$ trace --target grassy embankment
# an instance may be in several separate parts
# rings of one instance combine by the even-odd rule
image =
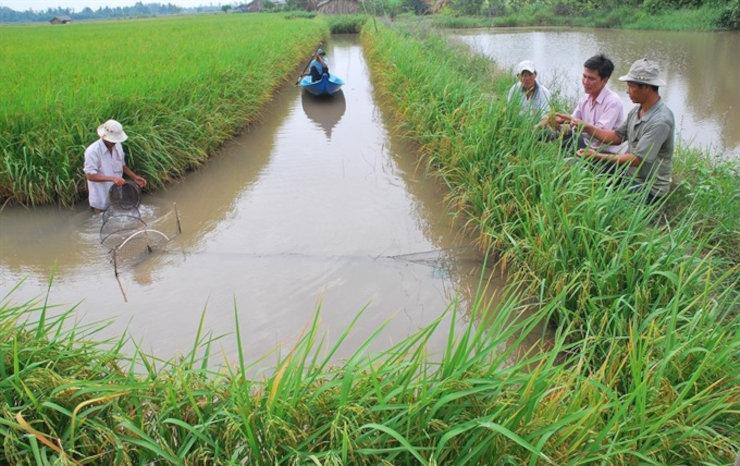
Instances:
[[[293,77],[290,72],[306,60],[306,56],[327,34],[325,23],[303,19],[288,21],[278,15],[219,15],[116,22],[104,22],[52,27],[45,25],[0,27],[0,102],[0,203],[8,198],[26,204],[73,203],[85,188],[81,169],[85,147],[97,138],[95,128],[110,117],[121,121],[130,137],[126,145],[129,152],[128,163],[148,178],[151,187],[156,187],[200,164],[236,131],[255,118],[278,86]]]
[[[353,15],[338,15],[320,16],[325,21],[326,21],[332,34],[349,33],[359,33],[363,25],[369,18],[367,15],[359,14]]]
[[[435,324],[371,360],[361,353],[336,367],[315,356],[320,345],[315,324],[267,380],[249,381],[247,361],[218,375],[205,370],[210,351],[208,340],[200,337],[190,355],[156,370],[153,359],[137,353],[132,361],[120,353],[120,344],[99,345],[92,329],[64,330],[44,307],[1,305],[0,310],[0,430],[4,438],[0,456],[12,463],[52,462],[56,458],[105,464],[139,464],[157,461],[175,464],[232,464],[245,461],[256,464],[489,464],[492,460],[502,464],[725,464],[732,461],[738,445],[737,333],[736,265],[707,251],[706,236],[698,238],[691,216],[678,213],[670,229],[653,221],[653,211],[625,193],[607,186],[588,171],[567,166],[552,145],[543,145],[531,135],[530,125],[497,98],[509,82],[489,79],[490,63],[453,51],[437,37],[422,38],[369,27],[363,38],[376,82],[407,131],[451,188],[450,203],[480,232],[482,243],[494,245],[518,271],[512,279],[530,285],[528,299],[539,298],[542,304],[534,316],[510,326],[507,319],[518,309],[514,300],[504,307],[487,329],[468,329],[449,345],[439,363],[427,363],[423,343]],[[539,320],[553,318],[560,328],[552,349],[510,363],[507,340],[523,337]],[[143,364],[148,373],[137,376],[132,368]],[[36,315],[21,329],[21,321]]]
[[[408,134],[421,145],[428,163],[450,186],[450,203],[480,235],[481,242],[501,251],[504,262],[516,263],[517,277],[547,302],[564,293],[564,301],[553,316],[561,329],[568,328],[591,357],[585,373],[605,371],[615,376],[609,389],[630,399],[636,386],[654,394],[694,384],[693,373],[682,369],[661,381],[624,369],[637,360],[649,367],[682,366],[673,358],[678,355],[664,346],[669,339],[676,350],[694,344],[696,352],[707,351],[718,342],[737,359],[737,256],[732,247],[737,245],[738,174],[718,167],[716,177],[707,177],[709,165],[688,152],[678,156],[676,176],[685,183],[666,206],[670,215],[668,224],[637,198],[614,187],[582,167],[570,168],[557,147],[539,142],[530,129],[533,122],[525,122],[493,94],[501,96],[510,83],[506,78],[490,79],[495,74],[488,60],[466,56],[426,31],[421,36],[384,30],[379,34],[365,34],[374,74]],[[715,398],[714,389],[737,377],[736,370],[717,366],[704,395]],[[699,326],[710,332],[727,325],[728,333],[722,336],[689,337]],[[667,433],[661,454],[674,454],[680,448]],[[665,422],[657,412],[647,416],[633,412],[646,425]],[[717,419],[734,417],[732,402],[717,412]],[[669,456],[648,455],[653,461],[671,463]],[[732,384],[725,386],[735,397],[726,399],[736,403],[738,391]],[[708,319],[694,327],[696,320]],[[625,461],[616,455],[612,461]]]
[[[663,11],[651,12],[632,6],[615,7],[609,10],[580,14],[562,14],[548,6],[526,8],[521,11],[494,16],[475,16],[455,15],[450,13],[434,15],[430,21],[437,27],[449,28],[513,27],[526,26],[591,27],[655,30],[696,31],[735,30],[739,27],[737,15],[737,6],[733,9],[719,5],[706,5],[699,8],[674,9]]]

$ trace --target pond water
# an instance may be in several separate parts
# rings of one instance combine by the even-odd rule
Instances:
[[[734,157],[740,153],[740,89],[735,76],[740,70],[740,33],[734,32],[703,33],[697,32],[646,31],[533,28],[497,28],[484,31],[459,31],[454,35],[478,52],[490,57],[501,66],[510,69],[521,60],[530,59],[537,65],[539,78],[548,86],[559,89],[564,96],[575,101],[583,92],[580,82],[583,62],[592,55],[605,52],[614,62],[616,67],[609,85],[620,94],[626,111],[633,106],[626,93],[626,85],[615,78],[626,74],[631,64],[639,58],[646,57],[660,62],[667,85],[659,91],[675,115],[678,136],[686,143],[698,148],[710,149],[715,156]]]
[[[393,135],[375,101],[361,47],[355,37],[333,37],[327,56],[333,72],[347,81],[344,92],[329,101],[314,100],[291,85],[277,95],[260,121],[230,142],[200,170],[189,174],[179,182],[143,198],[141,213],[148,225],[172,237],[169,242],[152,238],[153,254],[148,254],[142,241],[129,242],[118,261],[120,285],[116,279],[108,250],[100,242],[101,215],[91,214],[84,203],[74,209],[6,207],[0,214],[0,288],[7,290],[26,279],[13,296],[15,302],[45,295],[50,274],[54,277],[48,302],[62,304],[61,310],[78,303],[76,318],[83,322],[115,319],[102,335],[115,336],[125,329],[146,350],[166,359],[190,350],[202,310],[206,307],[205,330],[225,337],[217,342],[215,361],[234,360],[234,308],[238,313],[246,357],[252,361],[280,345],[285,353],[309,324],[320,305],[321,328],[332,343],[362,308],[367,307],[340,356],[349,354],[384,322],[390,321],[372,349],[384,348],[438,317],[452,302],[460,301],[463,308],[477,288],[482,272],[482,257],[459,225],[452,221],[443,205],[444,189],[422,173],[416,152]],[[486,277],[493,275],[492,291],[504,285],[501,273],[485,270]],[[445,346],[443,331],[431,343],[432,348]],[[173,203],[177,207],[183,231],[177,234]]]

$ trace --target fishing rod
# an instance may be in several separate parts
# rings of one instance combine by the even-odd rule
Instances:
[[[318,55],[318,51],[320,50],[320,47],[316,49],[316,50],[312,55],[308,62],[304,68],[303,71],[296,82],[295,81],[295,85],[298,85],[303,77],[307,75],[306,71],[315,57]]]

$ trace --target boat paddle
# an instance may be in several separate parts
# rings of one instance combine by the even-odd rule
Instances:
[[[298,79],[295,83],[295,85],[298,85],[303,77],[306,76],[306,71],[315,57],[316,57],[320,48],[317,48],[316,50],[307,63]]]

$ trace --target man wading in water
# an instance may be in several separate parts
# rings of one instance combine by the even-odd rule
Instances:
[[[627,152],[622,154],[611,154],[599,152],[591,148],[580,149],[576,153],[582,157],[601,161],[611,164],[628,166],[627,174],[634,179],[634,189],[650,188],[647,194],[647,202],[652,203],[661,199],[670,189],[672,169],[672,157],[674,149],[674,117],[671,111],[662,101],[658,91],[666,83],[658,77],[660,72],[658,64],[644,58],[633,63],[627,75],[620,77],[619,81],[627,81],[627,91],[631,100],[638,105],[630,111],[625,121],[615,130],[600,128],[576,118],[566,115],[560,115],[577,129],[605,143],[614,145],[628,142]]]
[[[95,211],[101,211],[107,209],[109,205],[108,191],[113,184],[120,186],[125,185],[124,174],[130,178],[140,187],[146,186],[146,180],[138,175],[125,164],[125,155],[121,143],[125,141],[127,137],[120,123],[114,120],[109,120],[98,127],[97,132],[101,138],[86,148],[85,155],[84,172],[86,176],[89,195],[89,205]]]

